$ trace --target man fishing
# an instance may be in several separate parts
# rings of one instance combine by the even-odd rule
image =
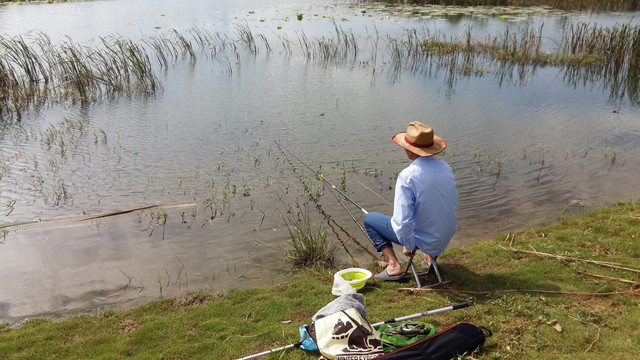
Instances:
[[[403,246],[403,255],[412,256],[418,249],[424,253],[423,268],[429,269],[431,265],[431,258],[435,259],[445,250],[456,230],[456,220],[458,201],[457,183],[450,167],[446,162],[437,159],[433,156],[446,149],[446,141],[433,133],[433,128],[414,120],[407,126],[407,131],[396,134],[391,138],[395,143],[404,148],[408,158],[412,161],[410,165],[399,173],[395,190],[393,216],[370,212],[363,219],[365,229],[379,252],[386,258],[388,265],[384,270],[373,277],[387,281],[396,281],[404,278],[404,270],[400,264],[393,249],[393,243]]]

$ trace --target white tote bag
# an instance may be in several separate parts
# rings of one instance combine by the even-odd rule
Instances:
[[[346,360],[366,360],[373,359],[384,354],[380,338],[379,332],[371,326],[365,317],[355,308],[350,308],[319,319],[308,326],[308,330],[322,355],[327,359]]]

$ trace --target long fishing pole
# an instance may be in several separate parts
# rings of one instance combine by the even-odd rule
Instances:
[[[273,140],[280,149],[285,151],[294,157],[298,161],[303,165],[313,172],[319,180],[321,180],[326,184],[335,190],[346,199],[354,205],[359,209],[365,214],[369,213],[353,200],[350,197],[340,190],[334,185],[325,179],[323,175],[309,166],[289,150],[280,145],[277,141]]]
[[[339,198],[331,188],[329,188],[329,189],[332,194],[349,215],[354,222],[363,233],[365,236],[371,243],[375,248],[375,244],[369,235],[363,227],[361,223],[360,223],[346,206],[343,201]],[[361,209],[366,215],[367,213],[364,209]],[[373,254],[368,251],[367,252],[375,258]]]
[[[468,307],[472,305],[471,303],[467,302],[463,303],[429,311],[414,314],[392,319],[385,320],[385,321],[373,324],[372,325],[373,328],[377,328],[384,324],[389,323],[402,321],[424,316],[432,315],[448,311],[460,309]],[[305,338],[295,343],[285,346],[269,350],[256,354],[244,357],[237,360],[243,360],[255,358],[260,356],[269,354],[285,350],[291,348],[295,347],[299,347],[304,342]]]
[[[329,187],[329,190],[332,194],[349,215],[354,222],[359,228],[363,233],[368,240],[375,246],[375,244],[369,235],[358,220],[354,216],[335,192],[337,192],[348,200],[362,211],[366,215],[368,212],[345,194],[328,181],[319,173],[313,169],[305,163],[289,150],[283,147],[275,141],[276,144],[286,156],[285,150],[290,154],[297,160],[310,170],[315,173],[317,178],[324,181]]]
[[[298,347],[302,344],[302,340],[295,343],[285,346],[273,349],[268,350],[263,352],[237,359],[238,360],[244,360],[256,358],[265,355],[278,352],[283,351],[290,348]]]
[[[439,313],[468,307],[472,305],[469,301],[465,303],[462,303],[429,311],[418,313],[397,318],[389,319],[382,322],[372,324],[372,327],[377,328],[384,324],[403,321],[425,316],[432,315]]]

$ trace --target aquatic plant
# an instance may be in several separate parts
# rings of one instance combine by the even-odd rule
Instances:
[[[601,83],[610,90],[613,100],[626,95],[635,103],[639,93],[640,28],[629,24],[601,27],[585,23],[566,25],[555,52],[542,51],[542,28],[536,29],[525,26],[515,31],[508,28],[503,33],[482,39],[474,39],[469,28],[461,39],[447,39],[441,34],[419,33],[417,29],[407,29],[401,38],[387,38],[390,60],[378,66],[377,51],[380,37],[368,38],[372,42],[374,57],[359,61],[361,41],[353,32],[344,30],[333,20],[335,34],[311,39],[303,32],[298,35],[297,43],[304,59],[325,65],[350,63],[371,67],[373,76],[388,65],[396,78],[404,70],[428,73],[446,71],[445,81],[453,87],[457,76],[483,76],[493,73],[500,82],[510,78],[524,81],[535,73],[536,66],[557,66],[565,71],[565,81],[572,84],[588,81]],[[233,65],[240,66],[240,48],[256,57],[262,47],[267,54],[274,51],[266,36],[254,33],[247,23],[236,26],[236,40],[225,34],[211,33],[203,29],[190,29],[184,34],[175,30],[136,43],[128,39],[112,36],[100,38],[97,49],[76,44],[68,37],[58,45],[53,45],[45,34],[39,33],[29,37],[0,38],[0,119],[13,118],[20,120],[24,109],[51,101],[91,102],[104,97],[143,95],[157,91],[161,85],[154,72],[151,59],[155,59],[160,68],[166,68],[180,59],[186,58],[193,63],[199,55],[212,58],[224,65],[228,74],[233,73]],[[291,56],[295,50],[286,34],[277,34],[282,55]]]
[[[341,64],[349,59],[356,60],[358,53],[358,42],[353,32],[346,32],[333,21],[335,36],[324,36],[319,38],[309,39],[303,31],[299,36],[298,41],[306,59],[310,61],[314,61],[326,65],[330,63]]]
[[[396,77],[401,69],[429,74],[445,70],[448,76],[446,80],[452,87],[457,76],[483,76],[487,74],[494,74],[500,83],[508,78],[524,82],[535,73],[537,67],[555,66],[563,70],[565,81],[573,85],[589,82],[601,82],[603,87],[609,89],[613,100],[620,100],[626,95],[632,103],[639,103],[640,57],[640,26],[628,24],[617,25],[612,27],[603,27],[586,23],[578,23],[565,27],[556,52],[542,51],[542,27],[535,29],[525,26],[516,31],[506,29],[503,33],[482,39],[473,39],[469,28],[462,39],[446,39],[443,34],[420,33],[415,29],[407,29],[401,38],[388,41],[391,59],[392,72]]]
[[[310,217],[307,207],[296,202],[291,204],[285,215],[280,214],[287,227],[290,237],[289,244],[292,248],[284,253],[286,257],[294,267],[301,268],[332,267],[334,264],[334,254],[337,249],[327,240],[327,232],[314,225]]]
[[[150,230],[149,236],[150,238],[157,227],[162,227],[162,241],[165,237],[165,229],[167,221],[168,215],[167,210],[160,206],[156,207],[152,207],[142,212],[144,215],[149,217],[149,221],[148,221],[146,230]]]
[[[578,57],[585,59],[585,64],[576,64],[570,63],[566,65],[567,70],[565,78],[570,84],[577,84],[593,79],[601,81],[603,85],[610,89],[612,99],[618,99],[627,94],[634,104],[638,102],[640,71],[640,33],[640,26],[634,26],[628,23],[612,27],[605,27],[584,23],[572,24],[564,29],[562,41],[559,47],[563,56]]]
[[[113,37],[101,38],[101,47],[94,49],[76,44],[68,37],[58,45],[53,45],[48,36],[40,32],[26,38],[22,36],[9,38],[0,36],[0,119],[13,118],[21,120],[22,110],[30,106],[38,106],[48,101],[65,100],[84,102],[92,101],[103,96],[112,97],[119,94],[129,95],[154,92],[161,86],[152,70],[148,55],[142,47],[130,40]]]
[[[638,2],[634,0],[439,0],[435,1],[417,0],[383,0],[378,2],[393,4],[407,5],[418,4],[416,5],[437,4],[447,6],[456,6],[460,7],[475,6],[507,6],[518,7],[541,6],[549,6],[557,9],[572,10],[618,11],[633,11],[638,10]]]

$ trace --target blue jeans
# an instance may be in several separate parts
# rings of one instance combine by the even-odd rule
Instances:
[[[380,213],[370,212],[364,216],[363,221],[365,230],[373,242],[376,249],[379,252],[395,243],[401,245],[391,225],[391,216]]]

